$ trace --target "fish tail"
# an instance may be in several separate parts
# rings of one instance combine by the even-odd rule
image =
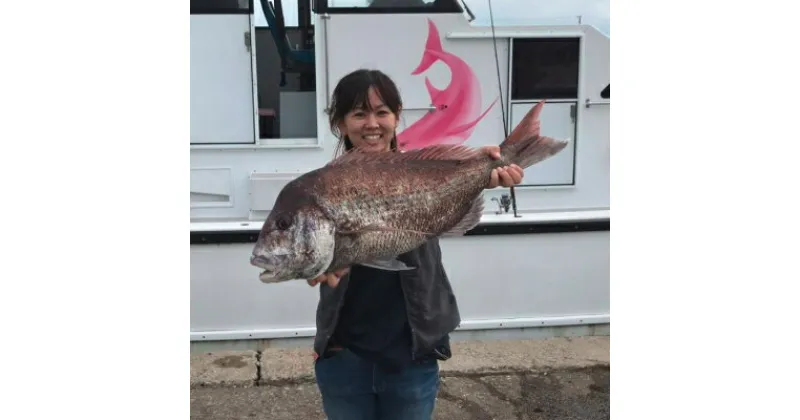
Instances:
[[[559,140],[549,137],[540,135],[538,117],[541,112],[544,100],[533,107],[512,132],[500,145],[501,165],[515,164],[523,168],[527,168],[558,153],[568,145],[569,140]]]
[[[569,140],[558,140],[550,137],[542,136],[537,134],[518,141],[509,142],[508,139],[500,145],[500,152],[506,165],[515,164],[525,169],[558,153],[568,145]]]
[[[429,31],[424,51],[420,62],[416,68],[411,74],[416,75],[425,71],[440,59],[443,52],[443,48],[439,36],[437,28],[432,21],[428,18]]]

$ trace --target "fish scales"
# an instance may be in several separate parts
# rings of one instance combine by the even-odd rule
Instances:
[[[336,226],[343,227],[344,233],[336,233],[335,257],[331,270],[355,261],[366,262],[377,254],[381,256],[392,256],[418,246],[431,237],[442,233],[457,224],[472,207],[478,193],[484,189],[490,172],[497,165],[488,165],[490,157],[482,157],[469,161],[403,160],[396,162],[354,162],[322,170],[314,188],[319,197],[319,205],[330,215]]]

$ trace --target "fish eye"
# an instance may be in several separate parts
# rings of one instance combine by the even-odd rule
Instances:
[[[276,219],[275,225],[278,230],[285,230],[289,228],[292,224],[292,220],[290,217],[286,216],[281,216]]]

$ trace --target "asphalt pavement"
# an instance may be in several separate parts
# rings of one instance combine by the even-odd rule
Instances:
[[[609,336],[596,337],[571,337],[531,340],[453,342],[454,358],[441,363],[442,378],[434,419],[462,419],[557,420],[578,419],[593,420],[609,419],[610,375]],[[299,419],[324,420],[319,393],[313,378],[313,360],[309,348],[285,348],[256,351],[207,353],[192,356],[191,401],[191,416],[192,420],[255,419],[294,420]]]

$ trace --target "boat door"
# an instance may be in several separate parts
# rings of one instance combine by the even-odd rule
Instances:
[[[251,34],[253,7],[252,0],[191,0],[190,9],[190,85],[191,99],[190,103],[191,121],[190,132],[191,144],[255,144],[255,101],[253,85],[253,63],[251,53]]]
[[[570,143],[564,151],[526,170],[524,185],[544,186],[573,185],[575,181],[575,154],[579,97],[579,67],[581,48],[581,37],[561,37],[557,38],[545,37],[512,38],[510,44],[511,53],[510,92],[510,127],[516,126],[529,110],[541,100],[545,102],[540,118],[548,136],[559,139],[570,139]]]

